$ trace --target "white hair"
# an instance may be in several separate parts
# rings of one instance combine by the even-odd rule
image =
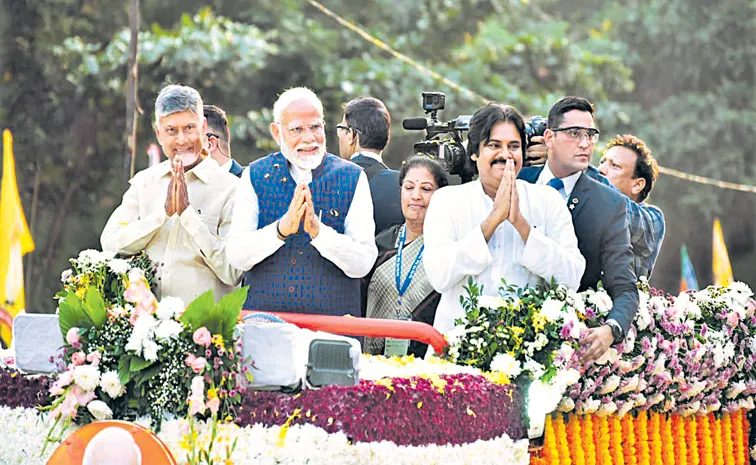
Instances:
[[[90,441],[85,450],[82,465],[142,465],[142,457],[141,452],[133,437],[129,432],[122,428],[116,427],[108,427],[96,434]]]
[[[305,100],[312,104],[317,109],[322,116],[323,112],[323,106],[321,101],[313,91],[305,87],[295,87],[287,90],[281,94],[275,103],[273,108],[274,118],[275,122],[281,122],[282,114],[287,107],[294,102],[300,100]]]
[[[190,111],[196,115],[201,119],[204,118],[203,103],[202,99],[198,91],[191,87],[179,85],[166,85],[160,92],[155,103],[155,119],[156,123],[163,117],[177,112],[186,111]]]

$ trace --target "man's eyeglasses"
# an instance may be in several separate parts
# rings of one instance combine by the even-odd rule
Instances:
[[[361,130],[355,127],[341,124],[337,124],[335,128],[340,129],[348,132],[351,130],[358,134],[362,134]]]
[[[314,134],[322,134],[324,131],[325,123],[321,121],[307,125],[290,126],[285,128],[288,133],[292,136],[299,136],[304,134],[305,130],[308,130]],[[282,123],[276,123],[280,125]]]
[[[589,142],[594,144],[598,142],[600,134],[599,130],[593,128],[573,127],[566,127],[564,128],[560,128],[550,129],[554,132],[563,132],[570,138],[579,141],[586,137]]]

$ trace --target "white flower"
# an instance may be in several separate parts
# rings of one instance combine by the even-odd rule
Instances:
[[[640,300],[637,314],[635,319],[638,330],[641,331],[647,329],[653,320],[653,318],[649,309],[649,296],[644,292],[639,292],[639,298]]]
[[[177,297],[169,296],[165,297],[159,302],[156,314],[159,319],[166,320],[181,316],[185,310],[185,306],[183,300]]]
[[[603,365],[608,363],[612,365],[618,361],[620,357],[618,352],[615,348],[611,347],[598,359],[594,362],[599,365]]]
[[[676,322],[681,320],[688,312],[688,308],[691,302],[690,297],[687,292],[684,292],[679,294],[677,298],[675,298],[673,305],[670,307],[673,311],[669,316],[672,320]]]
[[[87,404],[87,408],[94,418],[98,420],[106,420],[112,418],[113,413],[106,403],[100,400],[93,400]]]
[[[564,305],[562,301],[550,298],[547,298],[544,302],[540,311],[540,315],[544,317],[547,321],[552,322],[558,320],[562,315],[562,309]]]
[[[114,259],[116,254],[114,253],[116,252],[108,251],[102,251],[98,253],[97,260],[98,262],[103,263]]]
[[[575,369],[567,369],[565,370],[559,370],[556,375],[554,383],[559,386],[562,390],[566,390],[566,388],[575,384],[579,381],[581,376],[579,371]]]
[[[753,296],[753,292],[750,287],[746,283],[738,281],[732,282],[729,287],[729,290],[733,292],[744,294],[749,297]]]
[[[753,397],[748,397],[744,399],[740,399],[739,403],[738,403],[741,409],[749,410],[753,410],[756,406],[754,403],[754,401]]]
[[[526,361],[523,367],[523,371],[528,371],[532,374],[530,379],[539,379],[545,372],[545,367],[540,363],[526,356]]]
[[[81,250],[76,260],[82,264],[95,264],[99,262],[100,258],[100,252],[96,250],[92,249]]]
[[[61,274],[61,282],[65,284],[69,282],[70,279],[74,272],[70,269],[65,269]]]
[[[519,362],[514,357],[507,353],[499,353],[493,358],[490,366],[491,370],[501,372],[511,379],[515,378],[521,373],[522,369]]]
[[[108,266],[111,271],[117,274],[124,274],[128,272],[130,268],[129,262],[123,259],[113,259],[108,262]]]
[[[155,336],[158,341],[164,341],[175,338],[181,333],[183,329],[183,325],[179,322],[171,319],[162,321],[157,327],[154,332]]]
[[[617,411],[617,405],[612,401],[607,402],[602,404],[596,413],[599,416],[607,416],[611,415]]]
[[[599,392],[601,394],[608,394],[614,392],[619,386],[621,379],[618,375],[612,375],[604,381],[603,385]]]
[[[598,312],[597,313],[601,315],[608,313],[611,309],[613,305],[612,299],[605,290],[601,289],[589,295],[588,300],[590,303],[594,305]]]
[[[574,402],[571,398],[567,397],[566,397],[561,400],[561,401],[557,407],[557,410],[564,413],[568,413],[575,409],[575,404]]]
[[[100,373],[96,366],[92,365],[81,365],[75,367],[73,373],[74,382],[82,391],[92,391],[100,384]]]
[[[158,321],[151,315],[147,314],[142,314],[135,322],[130,336],[125,347],[126,350],[140,355],[144,346],[145,341],[151,340],[154,332],[154,328],[158,325]]]
[[[733,399],[741,393],[746,390],[746,386],[744,381],[740,381],[730,385],[729,389],[725,393],[727,399]]]
[[[150,340],[144,340],[143,343],[143,350],[144,348],[143,356],[146,361],[153,362],[157,360],[158,356],[156,351],[160,348],[154,341]]]
[[[633,377],[629,379],[625,385],[621,387],[617,391],[616,395],[628,393],[636,390],[639,384],[640,379],[638,375],[634,375]]]
[[[118,373],[115,371],[108,371],[101,376],[100,386],[104,392],[114,399],[119,397],[125,393],[125,387],[121,385]]]
[[[576,311],[581,314],[585,314],[585,304],[583,298],[575,291],[571,289],[567,291],[567,295],[568,301],[570,301],[575,310]]]
[[[585,414],[589,414],[594,413],[598,410],[601,405],[601,401],[597,399],[588,398],[582,405],[581,411],[578,413]]]
[[[500,307],[506,307],[508,304],[506,300],[499,296],[492,296],[484,295],[479,297],[478,298],[478,303],[479,307],[484,307],[492,309],[496,309]]]

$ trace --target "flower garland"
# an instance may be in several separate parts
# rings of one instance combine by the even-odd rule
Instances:
[[[554,422],[554,415],[550,415],[546,417],[544,429],[544,438],[543,461],[548,464],[560,464],[559,450],[557,444],[557,437]]]
[[[712,431],[713,449],[716,452],[714,456],[714,465],[724,465],[725,461],[722,453],[724,445],[723,432],[723,419],[715,417],[713,413],[709,413],[709,417]]]
[[[624,454],[624,463],[628,465],[637,465],[636,446],[636,435],[634,429],[634,423],[633,418],[629,415],[624,415],[621,420],[621,430],[624,437],[622,451]]]
[[[744,464],[748,461],[745,451],[744,443],[743,424],[742,412],[736,412],[730,415],[733,417],[731,422],[732,428],[732,441],[735,447],[734,451],[735,463],[739,465]]]
[[[582,443],[585,447],[585,459],[587,464],[595,464],[597,459],[596,454],[595,428],[592,415],[582,415],[582,424],[583,438]]]
[[[585,465],[585,454],[583,449],[581,419],[579,416],[573,416],[568,418],[567,429],[567,435],[570,454],[574,461],[574,465]]]
[[[614,465],[624,465],[623,444],[623,431],[620,418],[618,415],[612,415],[608,417],[609,422],[610,436],[612,440],[610,440],[610,449]]]
[[[559,451],[559,465],[571,465],[572,463],[570,453],[570,445],[568,444],[568,440],[564,418],[562,414],[557,414],[554,420],[554,430],[557,440],[557,447]]]
[[[738,462],[735,461],[735,450],[733,442],[731,418],[731,414],[725,414],[722,418],[722,429],[723,447],[722,451],[724,459],[724,465],[734,465]]]
[[[662,441],[664,446],[663,450],[664,458],[664,463],[681,463],[675,461],[675,453],[676,449],[675,444],[675,437],[673,433],[673,422],[671,416],[666,414],[661,416],[660,420],[661,424]]]
[[[638,463],[643,464],[647,464],[651,463],[650,446],[651,439],[649,438],[648,429],[648,415],[646,411],[639,411],[633,422],[634,423],[633,428],[637,432],[636,436],[638,456],[639,458]]]
[[[686,442],[686,434],[685,419],[677,415],[671,415],[672,427],[672,435],[675,437],[674,446],[675,463],[681,465],[689,463],[688,460],[688,448]]]
[[[609,421],[606,416],[600,416],[598,420],[599,422],[599,439],[600,457],[601,455],[600,463],[607,465],[613,465],[613,457],[611,451],[612,447],[610,434]]]

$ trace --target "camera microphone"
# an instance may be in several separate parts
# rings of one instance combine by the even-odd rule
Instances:
[[[403,119],[402,125],[405,130],[425,130],[428,126],[428,122],[426,118],[416,117],[411,118]]]

